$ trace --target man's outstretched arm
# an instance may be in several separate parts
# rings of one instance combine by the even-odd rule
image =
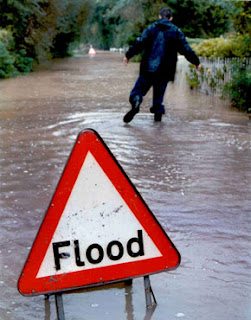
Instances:
[[[201,68],[200,61],[193,49],[191,48],[186,39],[184,33],[180,30],[178,30],[178,44],[179,42],[178,50],[180,54],[184,55],[187,60],[191,63],[195,65],[197,70],[199,71]]]

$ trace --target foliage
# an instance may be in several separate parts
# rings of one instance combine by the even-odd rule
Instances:
[[[136,1],[132,0],[94,0],[92,19],[89,22],[85,29],[84,40],[94,45],[103,49],[107,49],[111,47],[123,47],[138,37],[146,26],[158,19],[159,11],[164,7],[170,7],[173,12],[174,18],[173,22],[185,32],[187,36],[195,38],[199,37],[208,38],[212,36],[218,36],[224,33],[228,30],[229,23],[230,9],[224,1],[212,0],[171,0],[167,1],[157,0],[140,0]]]
[[[247,33],[249,28],[250,4],[243,4],[243,1],[238,2],[219,0],[171,0],[167,1],[159,0],[53,0],[0,0],[0,15],[1,27],[11,33],[12,41],[11,47],[1,40],[2,56],[5,56],[5,61],[10,68],[11,61],[15,61],[17,71],[30,69],[32,60],[38,63],[57,57],[63,57],[71,54],[71,44],[80,40],[102,49],[108,49],[112,47],[124,47],[136,39],[147,25],[158,19],[158,14],[161,8],[169,6],[172,10],[174,17],[173,22],[185,32],[187,36],[195,38],[203,38],[216,37],[226,32],[229,27],[231,12],[233,17],[232,22],[244,43],[248,43]],[[236,51],[244,50],[241,46],[229,49],[229,44],[220,40],[218,47],[223,46],[228,56],[236,55]],[[209,54],[215,55],[214,51]],[[242,51],[241,55],[246,54]],[[232,13],[233,7],[235,11]]]
[[[48,60],[54,57],[63,57],[71,54],[69,49],[71,43],[80,39],[82,27],[85,25],[88,19],[88,14],[91,10],[91,0],[24,0],[20,1],[16,0],[0,0],[0,19],[1,23],[0,40],[0,77],[4,78],[18,74],[20,72],[27,72],[32,70],[35,61],[38,63]]]
[[[242,34],[247,34],[249,33],[250,38],[251,36],[251,2],[249,1],[234,1],[233,16],[232,15],[234,29],[238,32]]]
[[[6,78],[17,75],[17,74],[22,73],[31,72],[32,68],[33,59],[26,56],[26,53],[24,49],[14,54],[14,53],[9,51],[4,43],[0,41],[0,78]]]
[[[174,23],[184,31],[187,36],[194,38],[200,37],[207,38],[218,36],[224,33],[228,30],[230,13],[230,9],[225,1],[210,0],[212,1],[202,0],[168,0],[168,6],[173,10],[174,18]]]
[[[250,56],[251,50],[251,2],[247,1],[230,1],[229,6],[232,11],[232,16],[231,18],[235,33],[227,34],[227,38],[222,37],[213,39],[206,40],[201,43],[197,45],[193,45],[194,49],[198,55],[206,57],[245,57]]]
[[[249,56],[251,51],[251,47],[250,38],[246,35],[241,34],[237,35],[233,34],[228,36],[228,38],[217,38],[205,40],[197,45],[192,45],[193,48],[198,55],[204,57],[242,57]]]
[[[189,72],[186,73],[187,82],[191,90],[192,89],[198,89],[203,92],[207,94],[212,93],[216,93],[222,92],[223,87],[226,75],[229,71],[227,62],[224,60],[218,65],[214,63],[214,60],[210,60],[209,63],[205,63],[201,68],[199,72],[195,70],[194,66],[191,63],[189,66]]]
[[[8,47],[12,47],[13,45],[13,40],[14,40],[12,36],[11,32],[8,32],[10,31],[4,29],[0,29],[0,41],[6,45]]]
[[[32,67],[33,59],[28,57],[24,49],[18,51],[14,51],[14,39],[12,35],[9,31],[5,30],[0,30],[0,78],[6,78],[17,75],[17,74],[31,71]]]
[[[223,92],[223,96],[228,96],[231,100],[233,105],[243,111],[251,113],[251,65],[243,61],[241,65],[234,62],[233,66],[233,70],[231,80],[224,85]]]
[[[201,86],[199,78],[199,74],[195,71],[194,66],[190,64],[189,67],[189,73],[186,73],[186,76],[187,82],[191,90],[195,89],[199,89]],[[204,71],[204,69],[202,66],[202,70]]]
[[[142,11],[144,6],[145,0],[134,1],[132,0],[122,0],[118,1],[114,0],[96,0],[92,17],[88,25],[84,29],[83,40],[94,45],[96,47],[103,49],[108,49],[112,47],[123,47],[129,42],[135,39],[143,30],[146,25],[144,15]]]
[[[191,89],[196,89],[207,94],[216,94],[220,95],[224,98],[230,98],[232,104],[242,111],[251,112],[251,59],[246,58],[222,59],[218,59],[205,60],[200,71],[199,72],[195,70],[193,65],[189,65],[189,72],[186,73],[187,83]]]
[[[16,74],[16,70],[14,66],[15,59],[11,55],[7,48],[6,44],[0,41],[0,78],[6,78],[10,76],[12,76]]]
[[[190,46],[193,45],[197,45],[203,42],[204,41],[206,40],[203,38],[192,38],[186,37],[187,40]]]
[[[192,69],[186,75],[188,84],[192,90],[194,88],[201,90],[215,92],[220,92],[225,97],[230,97],[233,105],[243,111],[251,112],[251,69],[250,65],[251,47],[251,27],[250,23],[251,19],[251,2],[245,1],[232,1],[232,23],[236,33],[227,34],[227,38],[218,38],[206,40],[198,44],[192,44],[193,48],[199,56],[213,58],[219,57],[223,58],[236,57],[240,59],[234,59],[232,64],[225,64],[221,67],[203,68],[199,74]],[[226,80],[227,73],[229,79]]]
[[[22,49],[15,53],[15,61],[14,65],[17,71],[21,73],[26,73],[31,71],[33,66],[33,63],[34,59],[29,57],[27,57],[27,53],[26,53],[25,49]]]
[[[11,31],[15,42],[15,51],[23,49],[27,52],[28,57],[34,58],[39,62],[50,58],[54,56],[65,56],[68,52],[69,44],[74,41],[80,38],[81,28],[86,22],[89,5],[89,0],[25,0],[21,1],[13,0],[0,0],[0,15],[2,27]]]

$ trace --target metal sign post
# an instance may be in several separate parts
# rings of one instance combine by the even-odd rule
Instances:
[[[144,276],[144,284],[145,290],[146,306],[147,308],[151,308],[157,305],[157,302],[154,295],[153,291],[151,287],[150,280],[149,276]]]
[[[60,294],[55,294],[55,299],[57,315],[57,319],[60,320],[65,320],[64,310],[63,305],[63,300],[61,292]]]

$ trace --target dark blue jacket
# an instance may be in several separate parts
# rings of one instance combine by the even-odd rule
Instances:
[[[149,72],[156,72],[170,80],[174,80],[175,70],[176,72],[177,56],[178,52],[186,57],[189,62],[195,65],[199,65],[201,63],[193,50],[192,50],[187,41],[183,32],[168,19],[160,19],[149,26],[145,29],[140,37],[136,39],[136,40],[126,53],[126,57],[129,59],[143,51],[143,54],[140,69],[140,73]]]

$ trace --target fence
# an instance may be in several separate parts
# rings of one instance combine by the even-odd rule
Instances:
[[[240,69],[251,68],[251,57],[243,58],[207,58],[201,57],[201,63],[202,67],[200,71],[201,72],[197,72],[192,65],[189,66],[189,70],[186,74],[187,82],[191,89],[196,89],[203,93],[217,95],[222,95],[222,93],[224,86],[232,80],[233,73],[236,69]]]

